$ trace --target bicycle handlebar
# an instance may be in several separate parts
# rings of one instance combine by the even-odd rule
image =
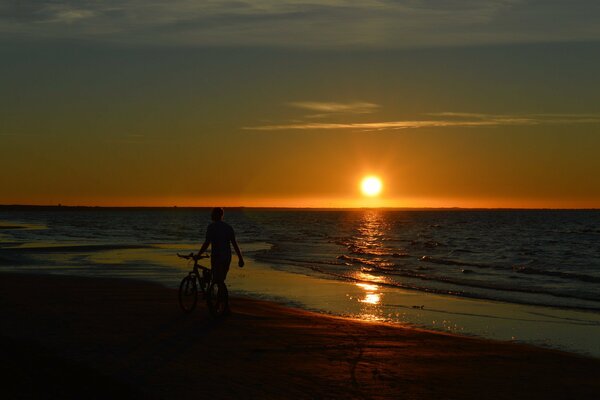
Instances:
[[[210,256],[206,255],[201,255],[197,257],[191,252],[189,255],[182,255],[178,253],[177,254],[178,257],[186,259],[195,259],[210,258]]]

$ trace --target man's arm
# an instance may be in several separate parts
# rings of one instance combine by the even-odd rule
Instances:
[[[196,257],[199,258],[207,249],[210,244],[210,242],[207,238],[205,241],[198,252]]]
[[[241,251],[239,247],[235,238],[234,236],[231,240],[231,242],[238,257],[239,261],[238,260],[238,265],[240,268],[244,266],[245,264]]]

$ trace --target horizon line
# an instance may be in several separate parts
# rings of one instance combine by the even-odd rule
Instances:
[[[456,206],[436,207],[388,207],[384,206],[378,207],[301,207],[279,206],[240,206],[227,206],[221,208],[228,209],[288,210],[307,210],[311,211],[330,210],[387,210],[391,211],[396,210],[417,211],[421,210],[425,211],[429,210],[433,211],[438,210],[442,211],[479,210],[529,210],[533,211],[538,210],[558,211],[562,210],[585,211],[599,211],[600,207],[500,207],[460,207]],[[56,204],[52,205],[30,204],[0,204],[0,208],[50,208],[63,209],[67,208],[76,209],[211,209],[218,206],[180,206],[176,205],[168,206],[111,206],[89,205],[68,205]]]

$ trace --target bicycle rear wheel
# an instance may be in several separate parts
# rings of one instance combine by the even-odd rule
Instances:
[[[214,317],[219,317],[223,315],[229,311],[228,304],[228,291],[226,285],[223,283],[212,283],[209,287],[207,291],[207,303],[210,314]]]
[[[197,280],[195,275],[190,274],[184,278],[181,282],[178,295],[180,307],[185,313],[189,313],[194,310],[197,304],[198,295],[198,291]]]

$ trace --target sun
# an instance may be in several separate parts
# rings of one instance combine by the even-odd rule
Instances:
[[[361,189],[362,193],[366,196],[373,197],[379,195],[382,189],[382,181],[378,177],[374,176],[366,176],[361,182]]]

